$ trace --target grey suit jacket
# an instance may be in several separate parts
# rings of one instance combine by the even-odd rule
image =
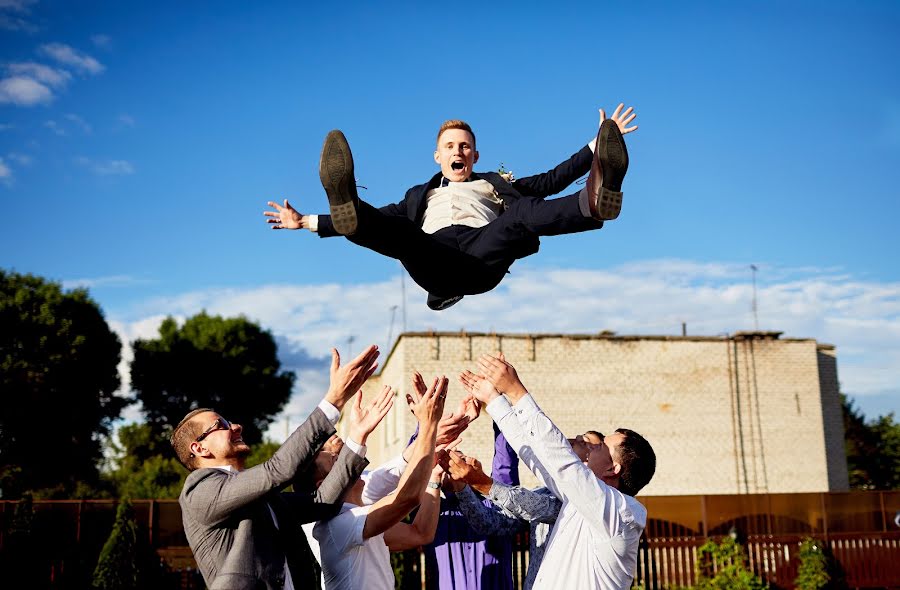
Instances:
[[[333,469],[315,494],[279,493],[310,465],[321,447],[336,430],[318,407],[267,462],[240,472],[211,468],[198,469],[189,474],[179,499],[186,536],[207,586],[212,590],[283,589],[285,558],[289,557],[290,569],[296,590],[307,588],[306,580],[316,568],[300,524],[331,517],[339,511],[344,493],[354,483],[368,463],[345,445]],[[278,530],[275,526],[269,509],[270,505],[278,516]],[[297,554],[297,547],[306,548],[305,554]]]

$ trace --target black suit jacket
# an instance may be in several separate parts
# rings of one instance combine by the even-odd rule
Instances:
[[[507,182],[496,172],[473,173],[470,178],[474,180],[483,179],[491,183],[504,203],[505,207],[509,207],[516,200],[523,197],[545,198],[559,193],[578,179],[589,172],[593,155],[589,147],[585,146],[571,157],[554,168],[544,173],[518,179],[511,183]],[[415,186],[408,190],[403,200],[397,203],[384,206],[379,209],[384,215],[406,217],[420,228],[422,227],[426,204],[426,196],[429,191],[439,186],[442,177],[442,173],[437,173],[426,183]],[[330,237],[340,235],[335,231],[329,215],[319,215],[318,232],[320,237]]]

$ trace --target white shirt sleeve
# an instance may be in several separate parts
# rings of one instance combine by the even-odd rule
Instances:
[[[525,465],[535,474],[541,485],[548,488],[562,501],[563,497],[554,488],[552,481],[548,481],[548,474],[531,448],[528,442],[521,424],[517,417],[521,412],[520,404],[522,400],[515,406],[511,405],[508,399],[501,395],[493,400],[487,405],[486,409],[500,429],[510,446],[514,449],[520,460]]]
[[[541,410],[530,395],[526,395],[515,407],[522,412],[517,414],[528,444],[551,479],[554,486],[548,486],[557,496],[573,505],[584,520],[592,525],[595,531],[603,537],[609,538],[620,533],[623,527],[634,521],[634,515],[627,506],[625,495],[601,481],[580,459],[574,452],[565,436]]]
[[[361,458],[365,458],[367,447],[366,445],[357,443],[350,438],[349,437],[345,443],[348,448],[355,453]]]
[[[319,215],[308,215],[308,227],[311,232],[318,233],[318,225]]]
[[[376,469],[370,472],[365,478],[364,488],[362,494],[362,500],[365,505],[373,504],[384,497],[394,492],[407,465],[406,461],[401,454],[384,463]]]
[[[344,554],[348,549],[364,544],[363,532],[369,508],[365,506],[350,509],[327,521],[321,521],[313,528],[313,535],[318,542],[323,556],[328,552],[337,555]]]
[[[340,412],[334,405],[324,399],[318,404],[318,408],[322,410],[325,415],[333,425],[336,425],[340,418]]]

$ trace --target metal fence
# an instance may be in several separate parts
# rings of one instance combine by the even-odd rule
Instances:
[[[752,569],[779,588],[792,588],[799,564],[797,554],[801,540],[807,537],[819,539],[830,548],[844,572],[849,587],[868,588],[900,587],[900,492],[854,492],[840,493],[697,496],[659,496],[638,498],[648,509],[649,519],[640,549],[635,582],[650,590],[694,585],[697,550],[707,539],[735,533],[744,540]],[[0,562],[7,582],[14,571],[29,569],[28,588],[89,588],[90,578],[101,549],[113,526],[116,501],[81,501],[35,501],[30,519],[15,518],[18,502],[0,501]],[[180,508],[175,500],[134,500],[135,513],[145,544],[163,560],[167,586],[181,589],[204,588],[182,529]],[[419,555],[413,551],[402,558],[407,573],[401,582],[404,587],[422,588],[429,575]],[[521,581],[527,568],[527,534],[519,535],[514,560],[514,577]]]

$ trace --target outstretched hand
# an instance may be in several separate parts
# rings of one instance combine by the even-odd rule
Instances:
[[[416,417],[421,427],[429,424],[436,427],[442,416],[446,395],[448,383],[447,377],[435,378],[431,386],[421,395],[417,388],[406,396],[407,402],[412,412]]]
[[[479,359],[478,364],[480,370],[485,379],[491,383],[498,391],[508,396],[513,404],[528,392],[519,378],[515,369],[510,363],[506,362],[505,357],[500,353],[496,356],[485,354]]]
[[[340,363],[340,355],[336,348],[332,348],[332,363],[330,369],[330,384],[326,399],[340,411],[343,407],[359,390],[364,382],[374,373],[377,368],[378,349],[376,345],[370,345],[358,356],[342,367]]]
[[[464,388],[478,400],[482,404],[487,405],[496,398],[500,396],[500,392],[486,379],[483,376],[475,374],[467,370],[459,374],[459,379]]]
[[[285,198],[283,206],[279,205],[275,201],[270,201],[266,204],[274,209],[274,211],[266,211],[262,214],[268,218],[267,223],[271,224],[272,229],[298,229],[302,228],[309,229],[308,216],[302,215],[290,205],[289,201]]]
[[[610,118],[616,122],[622,135],[629,133],[638,129],[637,125],[630,127],[627,125],[637,116],[632,107],[629,107],[623,111],[624,103],[620,103],[615,110]],[[599,110],[601,123],[607,118],[604,109]]]
[[[480,407],[476,410],[474,404],[479,403],[473,399],[467,402],[468,396],[463,399],[458,411],[454,413],[445,413],[438,424],[436,445],[448,444],[457,439],[466,429],[471,421],[475,419],[480,411]],[[412,378],[413,387],[419,397],[424,396],[428,389],[419,371],[414,371]]]
[[[380,393],[374,397],[370,403],[363,409],[362,402],[362,390],[357,393],[351,408],[350,419],[350,438],[355,442],[361,445],[366,444],[366,440],[390,410],[393,404],[393,393],[390,386],[385,385]]]

